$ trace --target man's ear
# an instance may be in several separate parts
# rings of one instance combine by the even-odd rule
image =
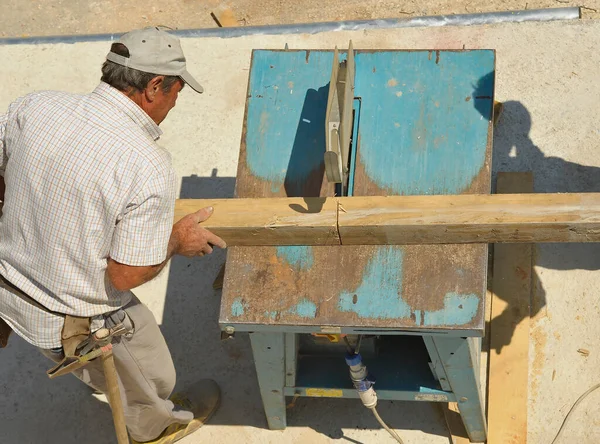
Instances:
[[[148,102],[153,102],[159,90],[162,86],[165,76],[156,76],[149,81],[144,91],[145,97]]]

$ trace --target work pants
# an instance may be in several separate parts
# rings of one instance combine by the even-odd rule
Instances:
[[[119,337],[113,343],[113,352],[127,427],[131,437],[137,441],[147,441],[155,439],[170,425],[174,423],[188,424],[193,418],[193,413],[178,408],[168,399],[174,388],[176,380],[176,374],[172,359],[166,343],[153,315],[147,307],[135,297],[124,309],[134,326],[133,334]],[[95,359],[86,366],[73,372],[76,377],[96,390],[107,394],[107,389],[101,359]],[[62,358],[62,349],[57,351],[40,349],[45,356],[58,363]]]

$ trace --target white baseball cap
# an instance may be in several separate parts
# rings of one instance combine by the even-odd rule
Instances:
[[[114,63],[148,73],[163,75],[179,76],[187,84],[198,93],[202,93],[204,89],[191,75],[186,68],[186,61],[178,38],[156,27],[147,27],[142,29],[134,30],[122,35],[118,42],[127,47],[130,57],[125,57],[109,51],[106,58]]]

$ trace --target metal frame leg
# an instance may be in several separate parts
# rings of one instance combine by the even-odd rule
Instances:
[[[447,377],[448,383],[456,397],[460,413],[469,437],[472,442],[486,442],[487,428],[484,410],[484,402],[480,382],[480,364],[481,342],[480,338],[440,337],[432,336],[431,339]]]
[[[258,381],[266,417],[270,430],[281,430],[286,428],[286,409],[284,392],[285,378],[285,337],[284,333],[263,333],[255,332],[249,334],[253,353]]]

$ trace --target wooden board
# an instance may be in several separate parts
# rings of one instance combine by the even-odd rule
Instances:
[[[412,196],[325,198],[267,198],[245,199],[181,200],[177,202],[176,220],[183,215],[210,205],[216,209],[214,215],[202,225],[225,239],[229,246],[267,246],[298,245],[314,246],[339,244],[346,245],[408,245],[477,243],[594,242],[600,241],[600,193],[527,194]]]
[[[234,15],[233,11],[230,6],[225,3],[220,3],[216,8],[211,11],[211,15],[219,27],[238,27],[239,24]]]
[[[175,221],[186,215],[212,205],[214,211],[210,218],[201,225],[223,238],[229,246],[250,245],[260,246],[269,245],[304,245],[308,244],[317,245],[340,245],[337,227],[338,202],[323,198],[305,199],[299,198],[272,198],[268,199],[228,199],[200,200],[190,199],[178,200],[176,204]]]
[[[550,194],[471,195],[443,196],[400,196],[338,199],[343,210],[339,214],[338,225],[342,244],[422,244],[455,243],[538,242],[596,242],[600,240],[600,193]]]
[[[488,385],[488,443],[522,444],[527,442],[529,324],[532,272],[532,244],[517,244],[515,245],[494,245],[492,317],[490,328],[489,376]],[[497,193],[533,192],[533,177],[531,173],[498,173]]]

